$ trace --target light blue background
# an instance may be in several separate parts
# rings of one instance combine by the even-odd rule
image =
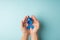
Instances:
[[[43,0],[45,1],[39,0],[0,0],[0,40],[21,40],[22,34],[20,27],[21,27],[21,20],[25,17],[23,16],[30,15],[35,15],[36,16],[39,21],[40,19],[41,24],[41,28],[40,28],[39,32],[38,36],[39,34],[39,40],[41,39],[42,40],[60,40],[60,1],[58,0]]]

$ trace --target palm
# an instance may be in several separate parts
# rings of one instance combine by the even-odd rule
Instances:
[[[34,29],[30,29],[30,33],[36,33],[38,31],[39,27],[39,22],[33,15],[32,18],[34,21],[33,23]]]
[[[28,19],[27,15],[22,22],[22,28],[23,32],[28,33],[29,33],[29,30],[26,29],[27,25],[27,17]]]

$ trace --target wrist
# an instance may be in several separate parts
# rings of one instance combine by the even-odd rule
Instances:
[[[33,36],[38,34],[37,33],[32,33],[29,35]]]
[[[29,33],[25,32],[22,34],[29,35]]]
[[[27,33],[23,33],[24,36],[29,36],[29,34]]]

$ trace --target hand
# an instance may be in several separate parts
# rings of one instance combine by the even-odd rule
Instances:
[[[36,33],[37,33],[37,32],[39,28],[39,22],[36,18],[35,16],[30,17],[33,19],[33,23],[34,29],[30,29],[30,34],[32,35]]]
[[[26,27],[28,26],[27,21],[28,16],[25,16],[24,20],[22,20],[22,29],[25,34],[29,34],[29,31]]]
[[[35,17],[35,16],[30,17],[33,19],[33,24],[31,24],[35,27],[34,28],[33,30],[31,27],[29,31],[26,27],[28,26],[27,21],[28,16],[25,16],[24,20],[22,22],[22,29],[24,33],[22,37],[22,40],[28,40],[28,34],[32,35],[31,36],[31,39],[34,40],[38,40],[38,38],[37,34],[36,34],[39,28],[39,22]]]

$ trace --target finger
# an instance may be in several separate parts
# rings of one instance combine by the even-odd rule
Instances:
[[[28,16],[25,16],[23,20],[23,22],[27,22],[27,20]]]
[[[24,20],[27,20],[28,16],[25,16]]]
[[[24,26],[23,25],[23,21],[21,21],[21,30],[23,30]]]
[[[22,25],[23,27],[26,26],[27,21],[26,21],[28,17],[29,16],[25,16],[23,20],[22,21]]]
[[[21,24],[23,28],[23,23],[24,25],[23,20],[21,23]]]
[[[23,27],[27,26],[25,25],[27,24],[22,21],[22,25],[21,23],[22,27]]]
[[[32,31],[32,28],[30,28],[30,31]]]
[[[37,21],[36,17],[34,16],[30,17],[35,21]]]

